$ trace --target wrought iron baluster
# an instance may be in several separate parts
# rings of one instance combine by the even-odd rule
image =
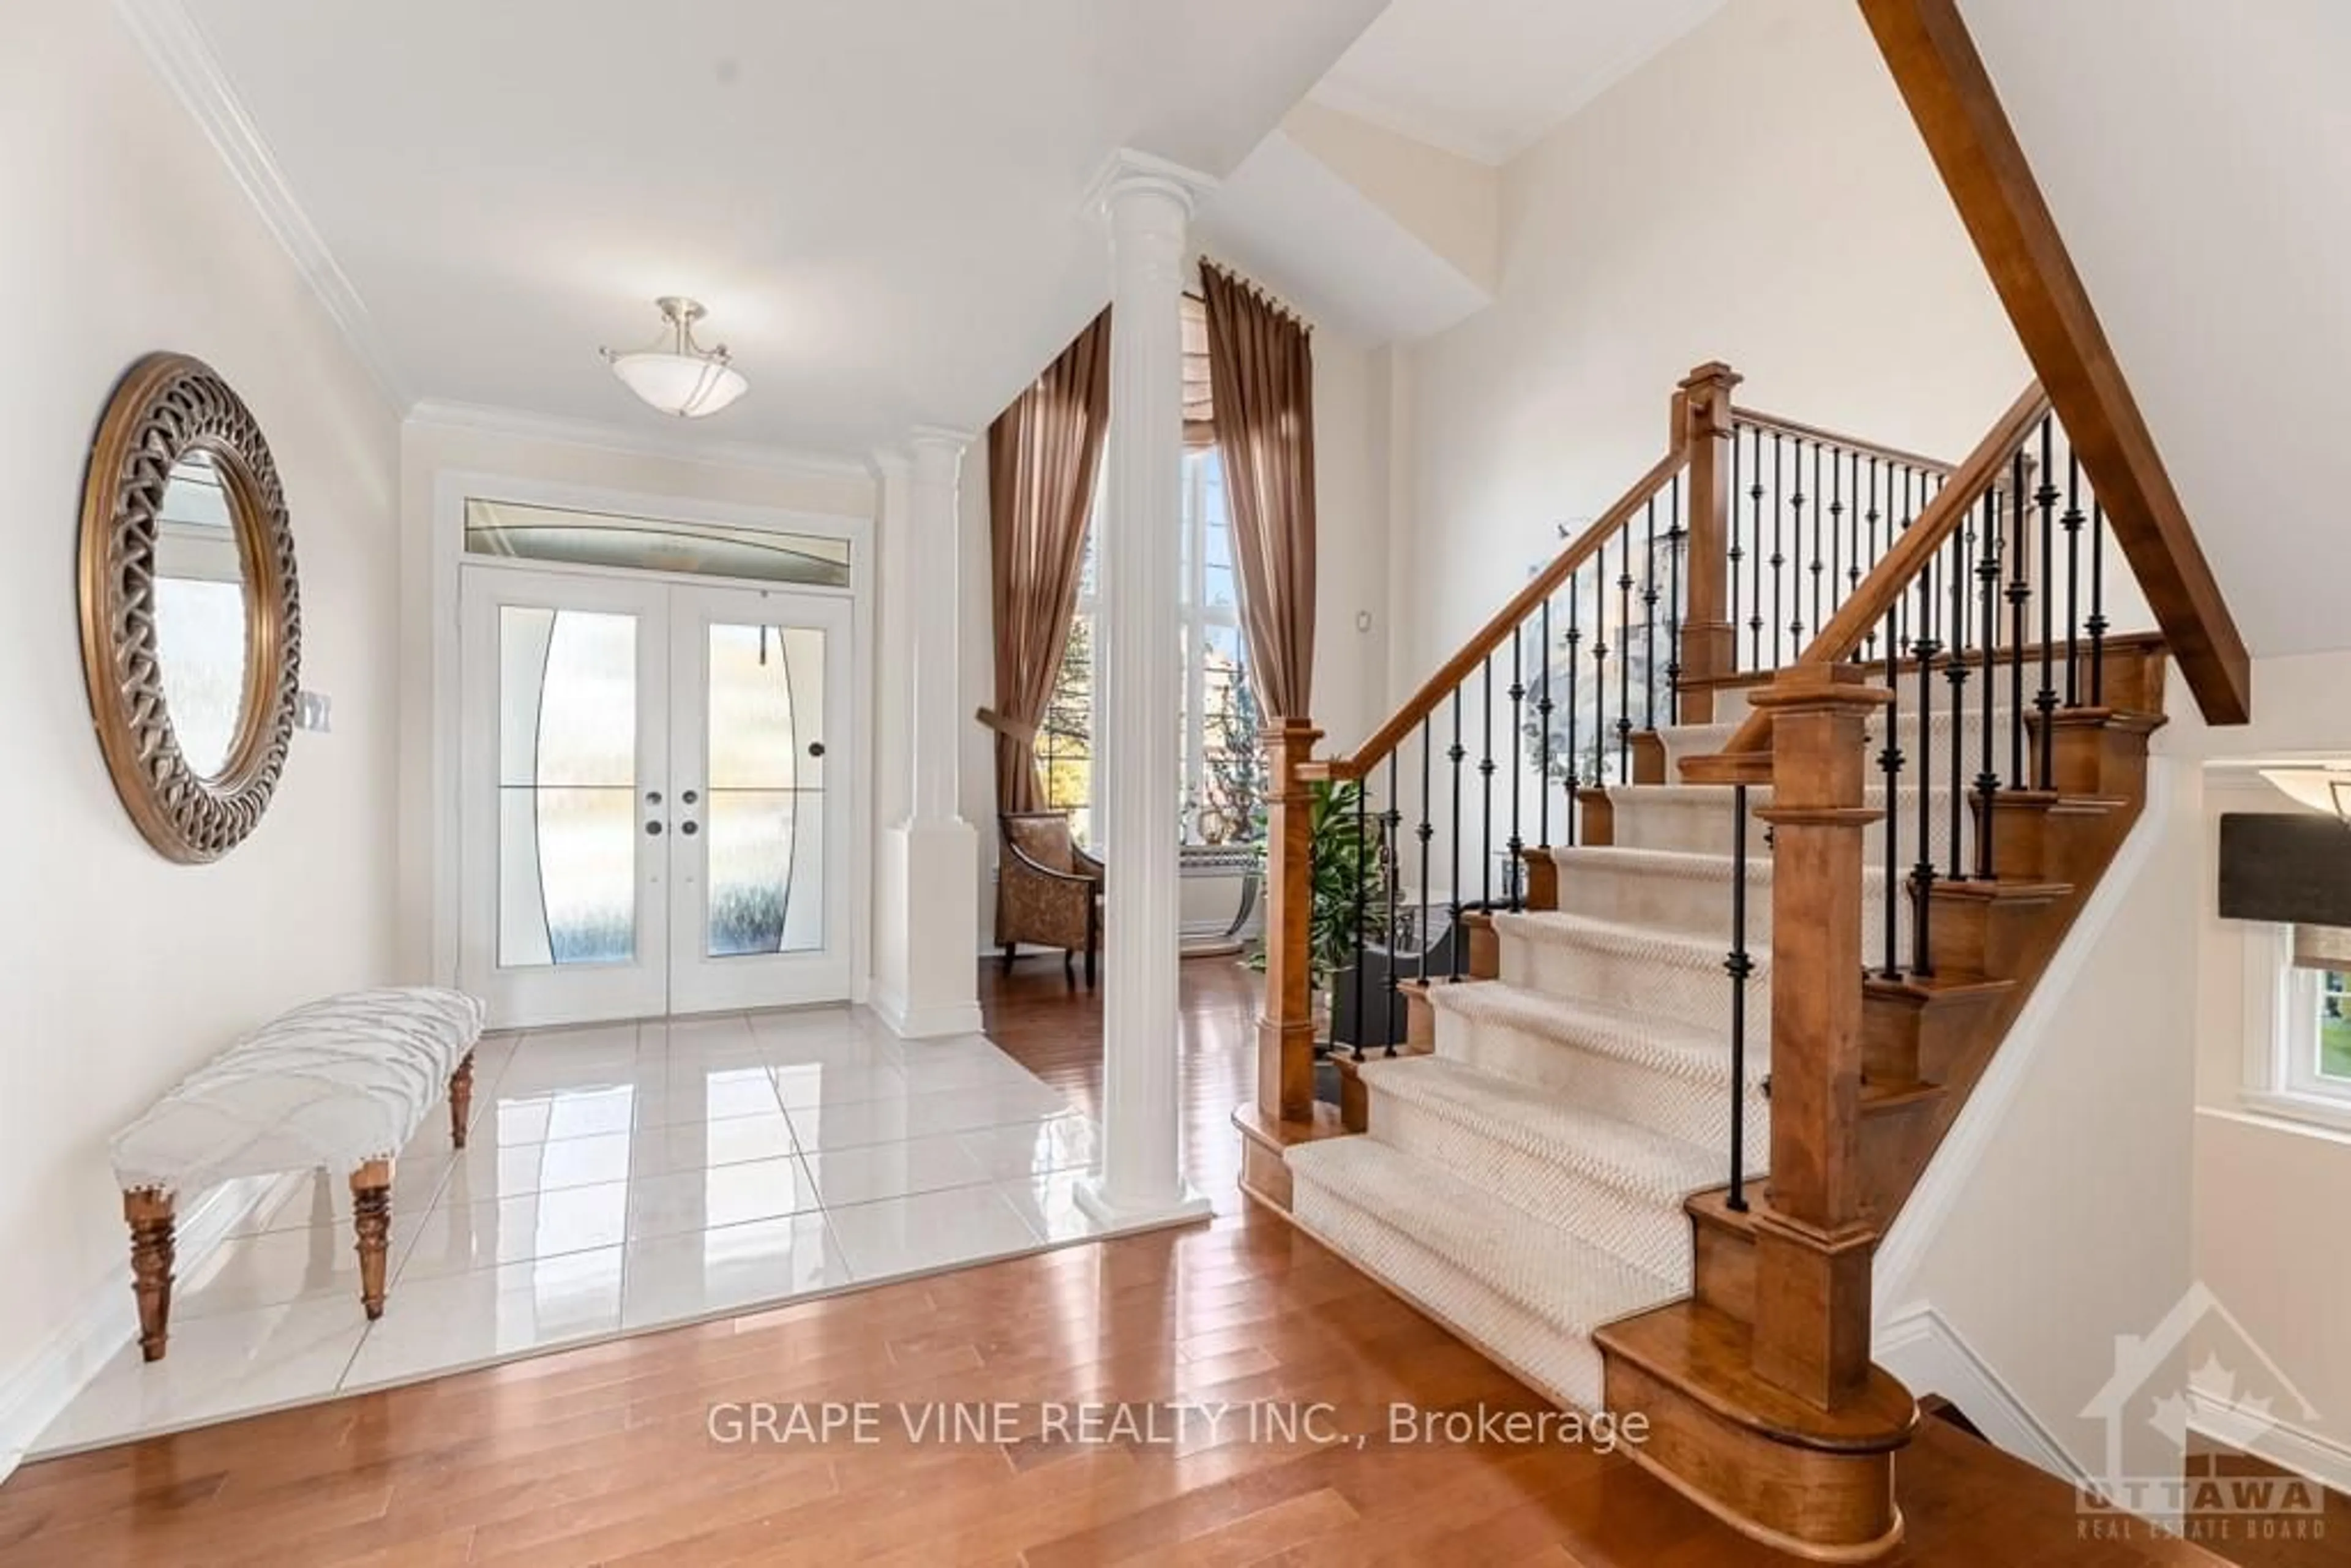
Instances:
[[[1512,911],[1523,909],[1521,885],[1523,866],[1520,805],[1522,768],[1513,766],[1509,789],[1510,820],[1506,846],[1507,857],[1506,883]],[[1523,676],[1523,642],[1526,629],[1522,622],[1512,632],[1511,680],[1508,692],[1510,701],[1509,753],[1517,761],[1519,738],[1522,732],[1522,704],[1526,690]]]
[[[1551,847],[1549,806],[1552,754],[1551,720],[1554,708],[1551,694],[1552,649],[1551,630],[1551,598],[1546,594],[1538,612],[1538,641],[1540,664],[1539,694],[1537,702],[1539,772],[1538,817],[1539,848],[1546,851]]]
[[[1783,569],[1786,562],[1782,518],[1787,508],[1787,497],[1782,479],[1782,438],[1776,430],[1772,434],[1773,546],[1771,562],[1772,572],[1772,663],[1770,668],[1779,668],[1782,664],[1781,638],[1784,628],[1785,599]],[[1795,508],[1800,519],[1802,500],[1801,494],[1796,498]],[[1801,443],[1797,461],[1801,467]]]
[[[1747,899],[1749,785],[1740,782],[1733,787],[1734,831],[1731,925],[1732,946],[1723,966],[1731,981],[1730,1022],[1731,1080],[1730,1166],[1728,1207],[1744,1213],[1749,1206],[1744,1194],[1746,993],[1753,965],[1747,949]]]
[[[1397,958],[1399,876],[1396,873],[1401,821],[1399,781],[1400,745],[1389,752],[1387,776],[1388,807],[1384,816],[1384,853],[1381,873],[1387,901],[1382,935],[1386,1005],[1383,1041],[1389,1056],[1395,1054],[1395,1044],[1402,1032]]]
[[[1884,743],[1877,758],[1884,780],[1884,815],[1883,977],[1896,979],[1900,973],[1897,901],[1899,894],[1899,781],[1906,759],[1899,745],[1900,695],[1897,653],[1903,600],[1897,597],[1888,612],[1886,629],[1884,671],[1886,684],[1894,699],[1882,711]]]
[[[1727,621],[1731,629],[1731,661],[1734,666],[1738,664],[1736,630],[1740,623],[1740,570],[1745,556],[1739,524],[1740,498],[1743,496],[1740,429],[1734,425],[1730,445],[1730,472],[1728,513]]]
[[[1976,877],[1987,881],[1994,879],[1992,841],[1995,803],[2001,782],[1996,767],[1997,653],[1999,632],[1998,604],[2001,550],[2000,493],[1996,484],[1983,500],[1984,536],[1976,570],[1980,592],[1980,662],[1981,665],[1980,766],[1975,780],[1977,814]]]
[[[1827,570],[1830,575],[1828,588],[1832,595],[1844,513],[1838,451],[1832,449],[1828,455],[1828,504],[1825,515],[1816,514],[1810,572],[1812,577],[1811,626],[1816,630],[1823,624],[1823,569],[1822,534],[1827,533]],[[1822,444],[1814,444],[1814,490],[1819,493],[1822,455]]]
[[[1567,725],[1564,780],[1567,843],[1572,848],[1577,843],[1580,810],[1578,797],[1580,758],[1578,733],[1580,708],[1578,698],[1579,657],[1582,634],[1579,626],[1580,605],[1579,570],[1568,580],[1568,626],[1563,637],[1567,658]]]
[[[1493,779],[1496,769],[1491,746],[1494,703],[1492,655],[1489,652],[1481,662],[1482,704],[1480,761],[1478,769],[1480,776],[1482,801],[1481,816],[1480,875],[1481,906],[1489,912],[1493,904],[1491,841],[1493,827]]]
[[[2055,485],[2053,459],[2053,414],[2044,414],[2040,426],[2041,482],[2035,495],[2039,511],[2041,643],[2041,680],[2034,705],[2040,716],[2037,736],[2037,788],[2044,792],[2053,789],[2053,714],[2058,704],[2053,677],[2053,622],[2054,590],[2053,561],[2054,508],[2060,494]]]
[[[1682,658],[1684,614],[1683,559],[1689,535],[1681,508],[1680,476],[1677,473],[1669,482],[1671,527],[1667,538],[1670,584],[1667,597],[1669,656],[1667,667],[1668,724],[1677,725],[1680,722],[1681,679],[1685,669]],[[1737,580],[1734,562],[1731,580]]]
[[[1948,573],[1949,584],[1944,674],[1949,689],[1950,722],[1949,783],[1949,861],[1945,880],[1967,881],[1962,821],[1967,808],[1964,771],[1964,726],[1966,684],[1969,674],[1967,653],[1970,561],[1966,537],[1955,535],[1950,544],[1952,557]]]
[[[2025,692],[2029,601],[2032,591],[2026,575],[2031,559],[2024,532],[2030,514],[2027,505],[2029,459],[2021,446],[2013,460],[2012,490],[2009,502],[2004,552],[2009,561],[2008,598],[2011,616],[2011,694],[2009,789],[2020,790],[2030,787],[2025,769]]]
[[[2066,671],[2065,706],[2070,708],[2081,706],[2079,633],[2082,628],[2079,601],[2081,530],[2086,519],[2080,505],[2080,461],[2069,440],[2067,450],[2067,503],[2063,523],[2067,537]]]
[[[1762,649],[1763,612],[1763,505],[1765,491],[1762,481],[1762,432],[1759,427],[1754,434],[1753,475],[1750,492],[1751,528],[1753,537],[1751,597],[1749,627],[1750,634],[1750,669],[1759,671],[1764,668]],[[1775,493],[1773,502],[1775,532],[1778,503]],[[1778,437],[1773,435],[1776,454]]]
[[[1417,977],[1424,986],[1427,982],[1431,907],[1430,894],[1431,851],[1434,829],[1430,820],[1430,807],[1433,789],[1433,715],[1425,716],[1421,728],[1420,745],[1422,763],[1421,784],[1416,834],[1419,846],[1419,914],[1416,942],[1418,952]]]
[[[1630,782],[1630,739],[1635,727],[1631,716],[1631,668],[1634,574],[1632,570],[1634,540],[1628,526],[1622,539],[1622,559],[1618,588],[1620,596],[1618,627],[1619,648],[1618,682],[1618,716],[1614,725],[1618,744],[1618,782]],[[1648,504],[1653,515],[1654,499]]]
[[[1365,988],[1366,927],[1369,915],[1369,890],[1363,873],[1369,831],[1367,810],[1369,786],[1368,777],[1358,777],[1354,781],[1355,789],[1353,852],[1354,859],[1353,956],[1352,979],[1353,995],[1353,1039],[1351,1043],[1355,1061],[1364,1059],[1367,1016]]]
[[[2091,580],[2091,613],[2087,622],[2091,663],[2090,704],[2093,707],[2103,706],[2103,661],[2105,635],[2109,624],[2104,612],[2104,575],[2103,565],[2105,531],[2102,505],[2094,493],[2092,497]]]
[[[1931,843],[1934,775],[1932,737],[1933,664],[1942,646],[1936,636],[1938,603],[1935,573],[1941,552],[1934,552],[1922,566],[1919,578],[1919,600],[1911,651],[1917,664],[1919,755],[1917,821],[1917,856],[1910,875],[1910,894],[1913,902],[1911,971],[1917,976],[1933,975],[1929,939],[1932,890],[1937,875]]]
[[[1604,539],[1597,550],[1594,587],[1594,624],[1592,652],[1595,666],[1593,678],[1594,715],[1590,784],[1594,789],[1605,787],[1605,743],[1608,728],[1605,713],[1607,695],[1606,663],[1610,651],[1606,638],[1605,597],[1609,580],[1607,571],[1607,541]]]
[[[1658,587],[1655,497],[1647,502],[1641,601],[1644,608],[1644,674],[1645,716],[1643,727],[1653,733],[1656,730],[1658,661],[1656,657],[1657,606],[1661,596]]]
[[[1462,925],[1463,909],[1461,872],[1462,804],[1461,767],[1467,754],[1462,739],[1463,685],[1456,685],[1452,694],[1453,738],[1447,753],[1450,764],[1451,828],[1449,838],[1451,863],[1448,894],[1450,907],[1450,932],[1448,937],[1448,981],[1458,982],[1462,978],[1466,934]]]

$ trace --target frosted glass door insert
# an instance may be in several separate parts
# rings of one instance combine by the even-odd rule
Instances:
[[[488,1001],[495,1027],[529,1026],[658,1014],[667,1008],[669,830],[666,779],[669,659],[666,589],[658,583],[580,580],[519,571],[468,571],[463,580],[459,983]]]
[[[673,591],[671,664],[677,683],[670,755],[681,820],[673,852],[671,1001],[677,1012],[840,998],[848,994],[851,957],[846,851],[852,830],[844,768],[852,766],[849,687],[851,601],[842,596],[680,586]]]
[[[621,613],[507,605],[499,607],[499,705],[498,961],[502,967],[628,962],[636,956],[637,751],[637,617]]]
[[[707,627],[707,866],[704,956],[717,958],[818,950],[824,946],[825,835],[823,830],[827,634],[821,628],[712,623]]]

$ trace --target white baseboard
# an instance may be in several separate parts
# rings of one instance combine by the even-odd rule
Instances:
[[[137,1332],[137,1315],[126,1244],[125,1261],[89,1292],[62,1324],[0,1384],[0,1481],[11,1475],[43,1432],[117,1354],[132,1343]],[[308,1179],[308,1173],[235,1178],[206,1191],[180,1214],[175,1235],[175,1273],[183,1279],[193,1272],[238,1224],[290,1184]]]
[[[2351,1450],[2335,1440],[2276,1418],[2250,1425],[2240,1412],[2192,1388],[2189,1392],[2190,1429],[2207,1437],[2273,1464],[2339,1492],[2351,1493]]]
[[[872,986],[870,1005],[872,1011],[896,1035],[904,1040],[984,1033],[982,1012],[976,1001],[912,1009],[897,992],[876,979]]]
[[[2085,1474],[2015,1394],[1931,1305],[1921,1301],[1899,1310],[1878,1322],[1873,1340],[1872,1357],[1917,1395],[1939,1394],[1970,1419],[1995,1447],[2074,1485],[2085,1485]]]

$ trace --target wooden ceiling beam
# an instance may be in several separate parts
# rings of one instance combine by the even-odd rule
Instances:
[[[2085,464],[2119,544],[2207,722],[2220,726],[2247,723],[2251,709],[2251,671],[2248,653],[2112,349],[1954,0],[1859,0],[1860,7],[2041,382]]]

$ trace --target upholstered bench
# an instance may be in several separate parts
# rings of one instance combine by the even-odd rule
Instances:
[[[396,988],[342,994],[298,1008],[238,1041],[200,1068],[111,1142],[111,1155],[130,1228],[142,1355],[150,1363],[165,1355],[172,1291],[176,1197],[229,1178],[322,1168],[347,1172],[352,1191],[362,1306],[371,1320],[383,1312],[392,1163],[447,1084],[453,1145],[465,1146],[474,1053],[485,1020],[481,1003],[462,992],[427,988]]]

